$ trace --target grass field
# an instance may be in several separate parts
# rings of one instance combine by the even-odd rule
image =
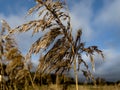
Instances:
[[[79,85],[79,90],[120,90],[120,86],[115,85],[111,85],[107,86],[109,85],[99,86],[85,85]],[[56,85],[52,85],[48,86],[46,85],[42,85],[44,86],[36,86],[36,89],[35,90],[75,90],[75,85],[71,85],[67,87],[69,88],[65,89],[66,88],[63,89],[63,85],[61,85],[57,87]],[[32,88],[29,88],[29,90],[34,90]]]

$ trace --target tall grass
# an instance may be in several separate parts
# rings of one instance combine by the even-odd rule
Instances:
[[[91,78],[94,82],[94,78],[89,70],[89,68],[82,56],[85,54],[89,57],[92,65],[92,69],[94,70],[95,69],[94,64],[94,60],[93,56],[96,51],[99,54],[103,57],[102,51],[97,48],[99,47],[95,46],[92,46],[86,47],[84,42],[81,40],[82,34],[82,30],[80,29],[77,30],[76,36],[73,35],[72,32],[71,18],[68,12],[68,9],[65,0],[36,0],[37,4],[27,12],[29,16],[35,12],[37,12],[39,18],[37,20],[33,20],[19,26],[13,29],[12,30],[8,23],[4,20],[2,20],[2,27],[0,35],[0,59],[1,67],[0,65],[2,75],[5,76],[5,72],[7,74],[8,78],[9,85],[10,89],[14,89],[17,90],[19,86],[19,85],[26,90],[27,90],[29,85],[31,85],[33,89],[40,88],[35,85],[35,81],[38,75],[41,78],[52,73],[56,74],[58,76],[59,75],[69,73],[70,69],[74,69],[74,73],[76,82],[76,90],[78,90],[78,71],[83,72],[83,74],[87,79]],[[33,30],[32,36],[35,36],[35,33],[41,32],[39,31],[46,33],[41,37],[40,35],[39,37],[31,46],[31,47],[26,55],[24,57],[18,48],[14,38],[13,39],[13,34],[29,31],[29,30]],[[36,70],[34,75],[31,74],[32,63],[31,62],[31,58],[33,54],[40,54],[40,58],[38,59],[39,63]],[[56,80],[56,88],[61,88],[59,84],[59,80],[57,76]],[[81,70],[80,66],[83,63],[85,67],[86,68],[82,69]],[[5,64],[7,68],[3,69],[3,68],[3,64]],[[67,84],[66,86],[65,84],[63,89],[67,89]]]
[[[104,86],[100,86],[86,85],[79,85],[78,89],[81,90],[120,90],[120,87],[115,85],[108,85],[110,86],[106,85]],[[56,88],[56,85],[52,85],[48,87],[47,85],[44,85],[40,87],[38,85],[36,89],[37,90],[37,89],[40,90],[75,90],[76,88],[76,86],[74,85],[69,85],[67,89],[64,89],[62,85],[59,86],[59,88]],[[29,89],[30,90],[32,90],[31,86]]]

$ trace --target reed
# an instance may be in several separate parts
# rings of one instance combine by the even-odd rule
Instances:
[[[33,20],[19,26],[13,29],[11,29],[8,23],[4,20],[2,20],[2,26],[0,44],[0,56],[1,64],[4,59],[8,60],[5,62],[7,62],[5,71],[7,74],[10,81],[10,87],[14,86],[14,89],[17,90],[17,86],[21,83],[19,82],[26,82],[24,83],[26,84],[22,85],[25,89],[27,89],[26,87],[29,83],[29,79],[33,89],[34,88],[35,90],[35,86],[34,82],[37,76],[37,74],[43,77],[47,74],[54,73],[57,75],[64,74],[70,71],[70,69],[74,69],[74,73],[76,82],[76,90],[78,90],[78,71],[84,72],[83,73],[83,75],[88,79],[92,78],[93,81],[95,79],[94,78],[91,73],[88,69],[89,68],[87,64],[83,58],[83,53],[85,53],[90,59],[92,65],[92,69],[95,70],[94,64],[94,60],[93,56],[96,51],[99,54],[103,57],[104,57],[101,50],[99,50],[97,46],[92,46],[86,47],[85,44],[81,39],[82,34],[82,30],[78,28],[77,33],[75,38],[72,32],[71,18],[68,12],[68,9],[65,1],[63,0],[36,0],[37,4],[32,8],[28,11],[28,16],[36,12],[38,13],[39,20]],[[46,34],[41,37],[40,35],[39,37],[31,46],[31,47],[25,57],[23,56],[18,48],[16,43],[12,35],[16,33],[17,32],[21,33],[22,32],[26,32],[30,30],[33,30],[32,36],[33,36],[40,31],[45,33]],[[40,53],[39,63],[35,72],[34,76],[31,75],[31,72],[29,68],[28,62],[31,62],[31,57],[33,54],[37,54]],[[85,69],[81,69],[80,66],[83,62]],[[57,76],[56,81],[56,82],[60,81],[59,80]],[[57,88],[59,86],[57,83]],[[32,67],[31,64],[30,67]],[[3,33],[6,32],[8,33]]]

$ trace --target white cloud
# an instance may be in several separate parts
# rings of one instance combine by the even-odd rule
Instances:
[[[78,2],[71,7],[70,6],[71,10],[71,20],[74,32],[73,30],[73,33],[76,33],[76,30],[80,28],[81,29],[83,30],[83,37],[85,41],[89,41],[93,36],[94,33],[91,26],[90,25],[90,20],[92,17],[93,16],[92,7],[93,0],[85,1],[87,0],[82,0]]]
[[[103,77],[108,80],[119,80],[120,78],[120,77],[118,77],[120,74],[119,66],[120,62],[119,57],[120,59],[120,53],[115,50],[111,48],[103,50],[104,55],[105,57],[105,61],[101,63],[99,63],[101,62],[97,60],[101,60],[97,57],[95,57],[96,61],[97,61],[96,66],[96,70],[95,75],[96,73],[98,77],[99,76]],[[114,77],[115,76],[117,77]]]
[[[101,24],[106,26],[107,25],[116,25],[120,26],[120,0],[114,0],[111,2],[107,2],[109,1],[105,2],[105,3],[103,7],[100,12],[99,12],[97,17],[96,18],[95,23],[99,24],[97,25],[101,25]]]
[[[0,20],[3,19],[7,21],[10,25],[12,28],[23,23],[24,23],[25,20],[24,19],[23,15],[11,15],[5,16],[4,14],[0,14]]]
[[[94,58],[95,62],[95,72],[92,71],[92,66],[90,60],[90,58],[85,55],[83,55],[83,59],[85,60],[88,65],[90,70],[91,70],[95,77],[102,77],[106,79],[107,80],[114,80],[115,81],[120,80],[120,76],[119,78],[120,74],[120,69],[119,68],[120,62],[119,58],[120,60],[120,53],[116,51],[116,50],[112,48],[107,48],[109,49],[104,49],[103,52],[105,58],[103,59],[100,55],[96,54],[95,54]],[[83,69],[83,65],[81,68]],[[81,73],[79,73],[80,75],[81,77]]]
[[[103,50],[105,58],[105,60],[103,64],[102,63],[102,67],[98,68],[99,71],[103,71],[103,73],[105,69],[105,73],[107,69],[112,69],[114,65],[115,66],[119,64],[117,63],[120,63],[119,57],[120,59],[120,53],[119,52],[115,52],[117,51],[113,49],[105,49],[107,50]]]
[[[18,44],[20,49],[21,49],[21,51],[25,53],[26,52],[28,51],[29,47],[30,47],[32,42],[33,42],[33,38],[31,38],[31,35],[32,31],[30,31],[25,33],[14,35],[16,36],[16,40]],[[14,28],[20,25],[21,25],[29,20],[31,20],[31,18],[26,18],[25,20],[24,15],[9,15],[6,17],[5,15],[1,14],[0,15],[0,20],[4,19],[5,20],[7,21],[11,28]]]

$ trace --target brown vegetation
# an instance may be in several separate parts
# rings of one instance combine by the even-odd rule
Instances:
[[[92,78],[93,81],[95,79],[94,78],[88,69],[88,67],[87,63],[83,60],[82,55],[83,53],[90,57],[90,62],[91,60],[93,71],[94,69],[94,61],[93,56],[95,51],[103,57],[102,51],[97,48],[97,46],[93,46],[85,47],[85,45],[81,40],[82,30],[80,29],[78,30],[75,39],[72,33],[72,26],[70,21],[70,17],[68,11],[66,7],[65,1],[59,0],[36,0],[37,4],[32,8],[28,11],[28,15],[32,14],[33,12],[37,12],[40,19],[36,20],[30,21],[13,29],[11,29],[7,22],[3,20],[2,23],[3,25],[0,36],[0,62],[1,66],[0,67],[1,75],[5,77],[5,72],[6,73],[8,77],[9,87],[5,87],[8,89],[13,89],[17,90],[20,84],[20,89],[23,88],[27,90],[29,85],[32,85],[32,88],[36,89],[35,83],[36,79],[41,81],[40,84],[42,84],[43,80],[42,80],[45,76],[46,75],[50,75],[48,74],[52,73],[56,74],[56,81],[57,85],[60,84],[59,75],[61,75],[70,71],[71,70],[69,69],[74,69],[76,84],[76,90],[78,90],[78,79],[77,72],[79,71],[83,72],[83,74],[87,79]],[[29,51],[25,57],[20,52],[12,35],[16,32],[26,32],[30,30],[33,30],[33,36],[37,33],[41,31],[46,32],[44,36],[42,37],[40,36],[37,41],[34,42],[29,50]],[[32,74],[31,70],[32,69],[28,67],[32,67],[31,58],[32,54],[36,54],[40,53],[41,52],[39,60],[39,64],[36,69],[35,74]],[[84,70],[79,67],[83,63],[86,68]],[[3,64],[5,64],[7,68],[3,69],[3,68]],[[63,90],[67,90],[67,85],[66,87],[65,85]],[[52,82],[48,79],[48,83]],[[50,46],[52,43],[52,47]],[[74,68],[73,68],[73,64],[74,64]],[[2,84],[5,85],[7,84]]]

